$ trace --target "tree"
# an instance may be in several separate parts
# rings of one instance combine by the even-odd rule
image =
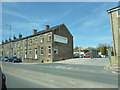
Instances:
[[[109,45],[103,44],[99,44],[97,48],[97,51],[102,53],[102,55],[104,55],[108,54],[107,48],[108,49],[112,47]]]
[[[86,53],[90,50],[86,49],[84,49],[79,51]]]
[[[73,48],[74,52],[75,52],[79,51],[79,47],[77,46],[75,46],[74,50]]]

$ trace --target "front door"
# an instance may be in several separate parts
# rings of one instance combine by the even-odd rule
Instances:
[[[25,58],[27,58],[27,50],[25,50]]]
[[[37,47],[35,50],[35,59],[37,59]]]

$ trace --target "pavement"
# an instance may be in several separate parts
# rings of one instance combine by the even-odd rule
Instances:
[[[120,74],[120,68],[112,67],[110,64],[110,63],[104,67],[104,69],[109,71],[113,73],[117,73]]]

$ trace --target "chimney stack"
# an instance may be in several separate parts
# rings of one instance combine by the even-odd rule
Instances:
[[[47,30],[51,27],[48,25],[44,26],[46,27],[46,31]]]
[[[5,42],[7,43],[8,41],[6,38]]]
[[[37,30],[35,29],[33,29],[33,33],[34,35],[37,34]]]
[[[9,41],[11,41],[11,38],[9,38]]]
[[[15,40],[16,39],[15,34],[13,38]]]
[[[4,44],[4,41],[2,41],[2,44]]]
[[[19,32],[19,39],[23,38],[22,37],[22,36]]]

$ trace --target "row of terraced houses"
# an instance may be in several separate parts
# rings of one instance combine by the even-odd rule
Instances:
[[[2,44],[0,46],[0,56],[14,57],[15,56],[24,60],[26,59],[30,60],[39,60],[51,62],[59,60],[68,59],[73,57],[73,37],[67,28],[64,24],[59,25],[54,27],[51,27],[48,25],[45,26],[45,30],[39,31],[38,33],[38,31],[34,29],[33,32],[33,34],[25,37],[22,37],[22,36],[20,33],[17,39],[14,35],[13,40],[10,39],[2,42]]]

